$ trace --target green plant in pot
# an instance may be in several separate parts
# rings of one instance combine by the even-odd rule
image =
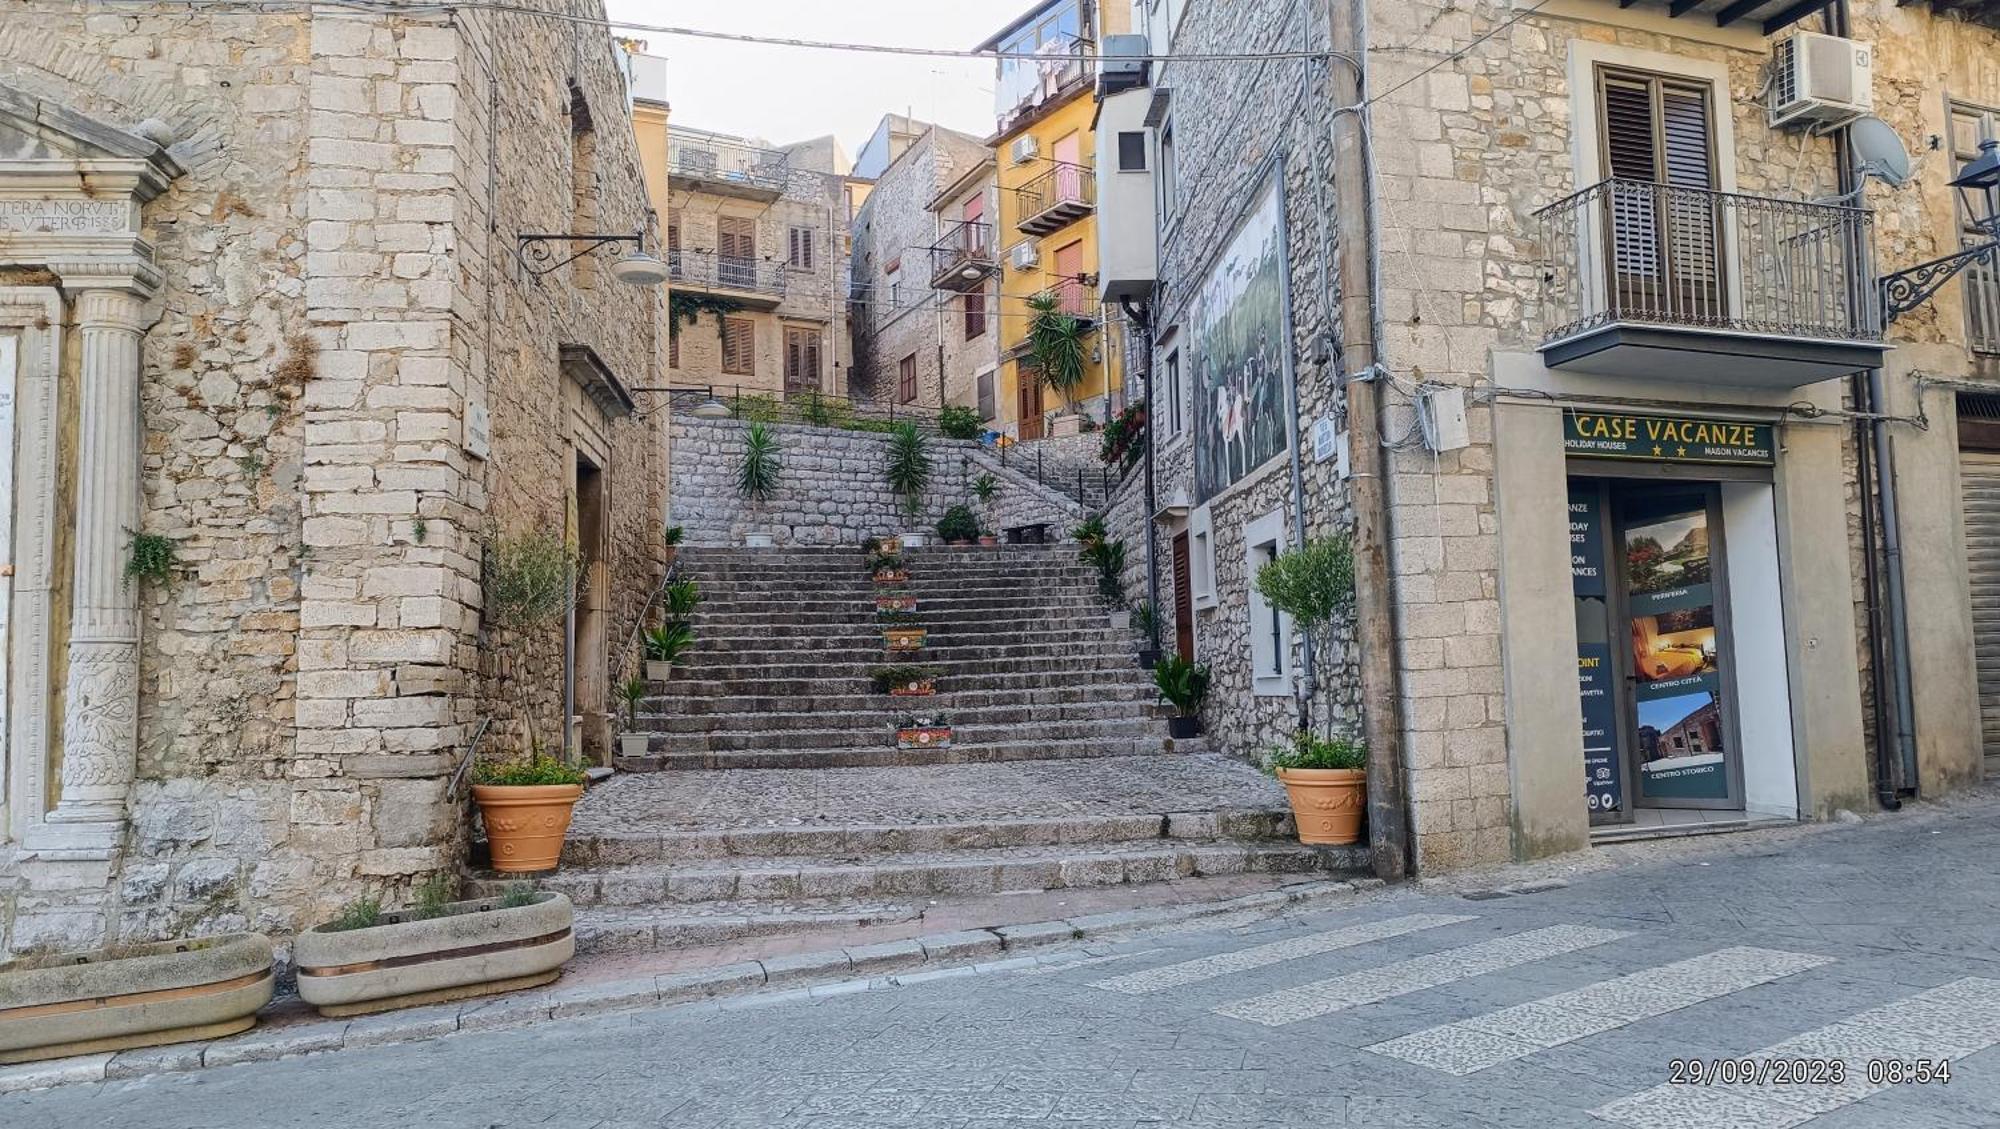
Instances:
[[[675,581],[667,585],[664,594],[664,605],[670,622],[689,622],[703,600],[698,582],[690,578]]]
[[[1158,645],[1158,633],[1162,625],[1156,606],[1149,600],[1138,600],[1131,606],[1131,627],[1139,638],[1141,645],[1137,662],[1142,669],[1152,669],[1158,664],[1162,653]]]
[[[1206,665],[1193,662],[1178,655],[1170,655],[1160,660],[1154,668],[1154,678],[1159,695],[1173,707],[1175,712],[1168,722],[1170,736],[1177,739],[1189,739],[1202,734],[1201,709],[1209,690],[1210,672]]]
[[[1088,376],[1088,348],[1085,341],[1091,329],[1087,322],[1064,311],[1059,294],[1052,290],[1027,298],[1029,313],[1027,336],[1030,357],[1044,384],[1072,408],[1075,396]]]
[[[678,525],[666,526],[663,534],[664,554],[664,562],[667,567],[671,568],[677,558],[679,548],[684,540],[685,532],[683,527]]]
[[[1337,846],[1359,842],[1366,803],[1366,777],[1367,753],[1364,743],[1342,736],[1322,737],[1304,729],[1294,734],[1291,744],[1268,750],[1263,764],[1286,788],[1301,843]]]
[[[936,530],[941,540],[949,545],[970,545],[979,537],[980,531],[977,519],[969,508],[963,505],[955,505],[950,507],[936,525]]]
[[[933,469],[926,438],[911,422],[897,424],[891,435],[884,473],[887,484],[900,498],[905,512],[914,519],[921,510],[923,495],[930,483]]]
[[[971,483],[971,488],[989,523],[993,518],[993,502],[1000,490],[999,481],[990,473],[982,473]],[[978,539],[981,546],[993,546],[998,544],[998,538],[991,528],[982,526]]]
[[[639,706],[651,693],[652,682],[645,678],[632,678],[616,687],[616,695],[623,705],[626,719],[626,729],[619,737],[620,753],[625,757],[644,756],[650,749],[650,733],[637,731]]]
[[[980,438],[984,431],[983,421],[975,409],[961,405],[948,405],[939,412],[939,431],[947,438],[962,440],[975,440]]]
[[[508,762],[478,762],[472,767],[473,796],[482,813],[494,870],[513,874],[555,869],[575,802],[580,798],[586,777],[583,769],[547,755],[538,754]]]
[[[665,682],[671,677],[672,667],[692,647],[695,638],[693,629],[688,623],[670,622],[645,633],[643,640],[647,680],[655,682]]]
[[[931,665],[895,664],[873,668],[870,672],[870,678],[877,691],[895,696],[928,696],[935,692],[935,680],[941,673],[941,668]]]

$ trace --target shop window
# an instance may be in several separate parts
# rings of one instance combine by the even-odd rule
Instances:
[[[1288,695],[1292,692],[1289,666],[1291,627],[1290,618],[1265,602],[1254,586],[1254,578],[1261,569],[1272,562],[1283,551],[1285,531],[1284,511],[1280,508],[1261,517],[1245,527],[1246,557],[1245,589],[1249,612],[1253,691],[1259,695]]]

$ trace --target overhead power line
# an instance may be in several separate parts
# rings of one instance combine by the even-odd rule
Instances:
[[[454,11],[487,11],[523,15],[622,32],[641,32],[675,37],[810,50],[949,59],[1095,63],[1103,57],[1096,54],[939,48],[831,41],[730,32],[673,25],[655,25],[600,19],[498,0],[446,0],[436,3],[401,2],[397,0],[175,0],[176,7],[261,11],[332,9],[384,15],[448,14]],[[1245,53],[1224,52],[1118,55],[1119,60],[1167,62],[1262,62],[1275,59],[1321,59],[1345,56],[1329,51],[1281,51]],[[89,0],[93,5],[125,9],[161,6],[161,0]]]

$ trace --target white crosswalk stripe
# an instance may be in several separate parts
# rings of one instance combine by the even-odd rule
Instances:
[[[1275,1027],[1287,1025],[1349,1008],[1377,1002],[1542,959],[1622,939],[1630,933],[1589,927],[1553,926],[1502,937],[1239,1000],[1211,1009],[1217,1014]]]
[[[1472,915],[1414,914],[1360,924],[1153,968],[1094,982],[1094,987],[1130,994],[1146,994],[1305,957],[1477,919]]]
[[[1607,980],[1371,1045],[1365,1049],[1456,1075],[1467,1075],[1545,1050],[1831,963],[1832,958],[1750,947],[1732,947]]]
[[[1841,1059],[1847,1068],[1842,1083],[1822,1085],[1755,1083],[1700,1085],[1662,1084],[1613,1101],[1590,1112],[1596,1117],[1640,1129],[1686,1129],[1690,1126],[1728,1125],[1734,1129],[1787,1129],[1867,1098],[1896,1083],[1869,1080],[1869,1062],[1957,1061],[2000,1043],[2000,980],[1972,976],[1861,1013],[1742,1056],[1752,1064],[1768,1060]]]

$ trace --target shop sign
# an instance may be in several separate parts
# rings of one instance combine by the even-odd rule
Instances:
[[[1577,409],[1564,410],[1564,447],[1568,455],[1685,463],[1769,466],[1775,462],[1775,428],[1769,423],[1690,417],[1659,416]]]

